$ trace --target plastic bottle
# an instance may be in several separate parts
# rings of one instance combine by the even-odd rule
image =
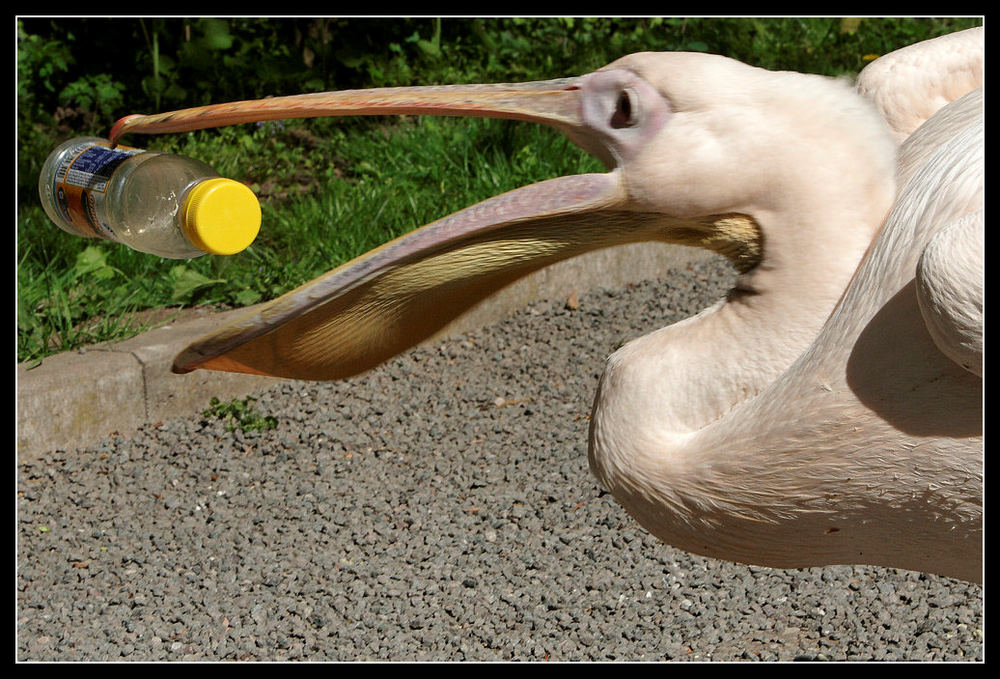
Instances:
[[[261,216],[259,202],[251,190],[237,181],[220,177],[216,171],[201,161],[176,155],[120,146],[113,149],[105,138],[83,137],[69,140],[55,149],[46,160],[39,178],[39,194],[46,213],[57,226],[76,236],[102,238],[122,243],[134,249],[167,258],[191,258],[206,254],[236,254],[251,244],[259,231]]]

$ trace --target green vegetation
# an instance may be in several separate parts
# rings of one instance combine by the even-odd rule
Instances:
[[[251,404],[257,400],[252,397],[248,397],[244,399],[234,399],[228,402],[223,402],[214,396],[210,401],[210,407],[202,413],[207,418],[222,419],[225,423],[227,431],[233,431],[239,429],[244,432],[257,431],[264,431],[273,429],[278,425],[277,417],[261,415]]]
[[[247,182],[261,198],[264,218],[260,237],[247,251],[232,257],[203,257],[189,261],[162,260],[112,243],[74,238],[50,224],[38,201],[36,182],[47,153],[64,139],[85,134],[104,136],[120,115],[280,94],[390,85],[532,80],[585,73],[627,53],[645,50],[693,50],[725,54],[762,67],[854,76],[870,58],[907,44],[982,23],[980,19],[575,19],[22,19],[18,21],[18,360],[26,361],[85,344],[124,338],[143,326],[136,313],[146,309],[200,305],[240,306],[270,299],[402,233],[497,193],[550,177],[602,169],[595,161],[549,129],[504,121],[421,118],[320,119],[248,125],[169,136],[128,138],[125,143],[199,158],[225,175]]]

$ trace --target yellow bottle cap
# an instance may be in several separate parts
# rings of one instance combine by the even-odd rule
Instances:
[[[214,178],[200,182],[190,190],[184,208],[183,223],[186,234],[194,245],[211,254],[230,255],[242,251],[252,243],[259,232],[261,221],[261,211],[258,199],[249,188],[237,181],[225,178]]]

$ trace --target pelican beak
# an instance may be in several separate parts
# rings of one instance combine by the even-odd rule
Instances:
[[[179,132],[244,123],[294,118],[365,115],[435,115],[502,118],[543,123],[562,129],[580,127],[579,78],[563,78],[553,80],[511,84],[483,84],[404,87],[313,93],[212,105],[153,115],[128,115],[116,121],[109,139],[114,146],[123,135],[132,132],[151,134]]]
[[[361,373],[426,339],[481,300],[519,278],[554,262],[602,247],[657,238],[658,215],[628,212],[619,172],[555,178],[499,195],[404,235],[249,313],[188,347],[175,358],[174,372],[184,373],[200,368],[312,380],[337,379]],[[297,117],[400,114],[425,114],[491,117],[540,122],[558,128],[583,146],[600,150],[600,143],[589,138],[583,124],[578,77],[520,84],[416,87],[309,94],[203,107],[163,114],[127,116],[116,123],[110,137],[113,143],[126,133],[178,132],[237,123]]]

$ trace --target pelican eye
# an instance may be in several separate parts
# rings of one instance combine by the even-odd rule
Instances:
[[[610,126],[617,129],[634,125],[633,114],[633,108],[630,93],[624,89],[619,95],[616,103],[615,110],[611,118]]]

